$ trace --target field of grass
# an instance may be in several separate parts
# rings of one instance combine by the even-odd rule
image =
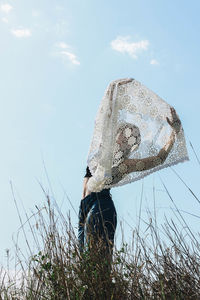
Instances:
[[[15,245],[16,250],[15,257],[16,272],[12,277],[8,267],[1,270],[0,293],[0,299],[19,300],[25,299],[36,300],[44,299],[53,300],[73,300],[78,299],[111,300],[143,300],[159,299],[166,300],[200,300],[200,239],[199,234],[195,234],[185,220],[183,214],[177,208],[177,219],[163,220],[162,228],[158,228],[155,215],[149,215],[148,226],[145,237],[141,235],[138,227],[133,229],[133,237],[130,245],[123,242],[118,249],[114,248],[112,257],[111,268],[107,257],[102,250],[101,241],[86,249],[82,254],[79,252],[77,238],[70,220],[70,215],[64,216],[56,203],[52,204],[48,194],[44,191],[46,199],[45,205],[41,208],[37,208],[32,217],[37,227],[33,227],[30,219],[27,215],[26,227],[28,226],[37,250],[33,250],[29,243],[24,223],[21,227],[28,250],[26,254],[22,253],[17,243]],[[187,185],[183,183],[197,202],[200,203],[198,198]],[[171,196],[164,183],[163,187],[176,208]],[[161,238],[160,229],[166,236],[165,241]]]

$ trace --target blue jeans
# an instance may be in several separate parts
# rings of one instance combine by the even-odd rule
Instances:
[[[114,242],[114,236],[117,224],[117,215],[115,207],[109,189],[104,189],[99,193],[93,192],[81,200],[79,211],[79,219],[78,234],[79,248],[82,253],[84,248],[90,244],[90,240],[96,241],[100,238],[104,245],[107,250],[111,253],[113,248]]]

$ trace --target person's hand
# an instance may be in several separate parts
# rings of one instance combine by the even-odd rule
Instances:
[[[170,121],[168,117],[166,118],[169,125],[172,127],[176,134],[178,134],[180,132],[181,126],[181,122],[177,114],[175,109],[172,107],[170,108],[172,117],[172,121]]]
[[[84,198],[92,192],[88,190],[87,183],[89,179],[89,177],[85,177],[83,183],[83,187],[82,200]]]

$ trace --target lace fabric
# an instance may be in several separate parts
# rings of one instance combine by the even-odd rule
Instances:
[[[169,153],[164,153],[163,147],[172,135],[173,130],[166,118],[172,119],[171,106],[160,97],[137,80],[129,78],[112,81],[108,86],[99,107],[96,117],[94,130],[87,161],[92,176],[88,181],[88,189],[94,192],[98,192],[105,188],[117,187],[138,180],[151,173],[161,169],[184,161],[189,160],[182,126],[176,135]]]

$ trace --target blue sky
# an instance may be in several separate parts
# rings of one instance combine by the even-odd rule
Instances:
[[[177,171],[197,195],[199,195],[199,168],[189,144],[190,140],[199,154],[199,93],[200,43],[199,39],[200,25],[199,15],[200,5],[199,1],[189,1],[134,0],[130,1],[62,0],[30,0],[0,1],[0,130],[1,134],[0,161],[0,179],[1,183],[0,196],[1,201],[0,220],[0,236],[1,246],[0,261],[5,259],[5,248],[13,248],[12,236],[20,226],[10,187],[10,180],[14,187],[16,198],[23,216],[23,206],[29,214],[37,205],[41,206],[45,200],[38,181],[48,190],[50,189],[44,168],[45,164],[56,200],[63,205],[64,212],[71,208],[64,195],[66,191],[77,211],[81,197],[83,177],[85,172],[87,156],[97,110],[105,89],[109,82],[117,78],[132,77],[140,81],[176,108],[184,128],[190,161],[172,168]],[[198,214],[199,207],[172,170],[168,168],[135,183],[112,189],[112,193],[118,214],[117,240],[119,239],[120,223],[124,219],[133,227],[138,219],[142,183],[144,188],[142,207],[142,218],[147,220],[146,208],[153,209],[152,186],[154,181],[156,189],[156,206],[159,219],[162,223],[164,214],[173,217],[172,204],[166,194],[158,176],[160,175],[171,192],[178,207],[188,212]],[[198,219],[185,213],[185,217],[196,231]],[[125,233],[128,239],[131,234],[129,226],[125,223]],[[72,223],[77,227],[77,216],[72,212]]]

